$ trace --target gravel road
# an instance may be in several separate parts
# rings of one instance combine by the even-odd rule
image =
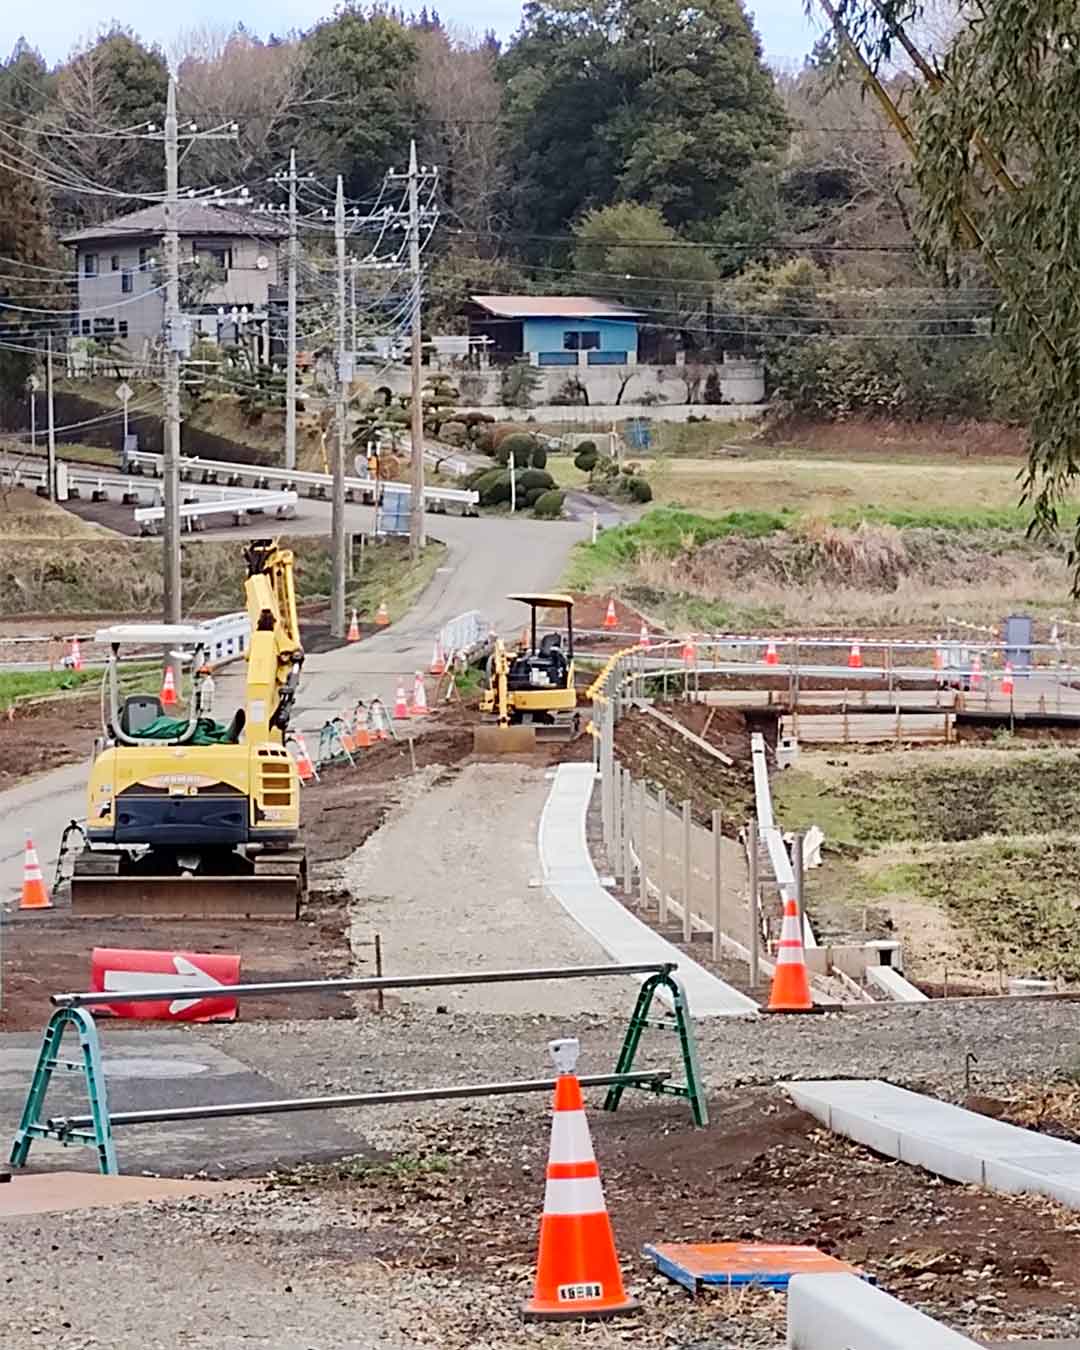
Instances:
[[[537,824],[550,787],[542,767],[506,762],[467,765],[459,774],[432,769],[416,777],[392,817],[345,863],[343,881],[351,896],[355,943],[376,930],[381,935],[386,973],[425,973],[547,965],[610,964],[608,956],[543,889],[529,884],[540,872],[537,850]],[[557,984],[506,984],[406,991],[409,1005],[472,1013],[595,1013],[616,1016],[630,1003],[635,986],[629,980],[601,979]]]

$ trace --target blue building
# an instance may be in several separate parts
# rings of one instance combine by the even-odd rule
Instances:
[[[637,365],[640,314],[624,306],[592,297],[546,296],[507,296],[473,295],[468,306],[471,339],[486,339],[486,351],[493,364],[525,359],[539,367],[618,366]]]

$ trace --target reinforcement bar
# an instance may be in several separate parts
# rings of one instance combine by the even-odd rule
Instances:
[[[268,996],[332,990],[340,992],[355,992],[568,979],[641,974],[669,975],[678,968],[676,963],[633,963],[625,964],[575,967],[527,968],[516,970],[467,972],[390,977],[269,982],[226,986],[222,992],[229,997]],[[102,993],[58,993],[50,996],[54,1007],[70,1008],[171,1000],[177,996],[175,988]]]
[[[510,1095],[554,1090],[556,1079],[503,1081],[502,1082],[308,1098],[297,1098],[211,1105],[114,1112],[109,1113],[112,1126],[218,1119],[244,1116],[441,1100],[451,1100],[493,1095]],[[665,1071],[638,1071],[640,1072],[585,1076],[579,1079],[582,1086],[634,1086],[651,1087],[657,1091],[673,1075]],[[48,1129],[62,1135],[94,1124],[91,1114],[77,1116],[48,1118]]]

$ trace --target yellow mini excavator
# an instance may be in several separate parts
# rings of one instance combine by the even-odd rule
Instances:
[[[529,606],[531,621],[515,651],[509,649],[498,637],[487,664],[486,683],[481,698],[480,711],[489,721],[474,730],[474,748],[477,753],[516,753],[534,750],[537,741],[569,741],[580,733],[573,663],[573,597],[563,594],[520,594],[507,597]],[[538,614],[546,609],[565,612],[565,631],[551,631],[538,637]]]
[[[96,634],[111,651],[102,698],[104,731],[87,786],[87,849],[76,859],[72,882],[72,909],[83,914],[176,917],[296,918],[306,887],[306,862],[299,844],[299,780],[284,743],[303,661],[293,584],[293,555],[270,540],[256,540],[246,550],[246,606],[250,621],[245,704],[224,724],[207,715],[210,689],[203,667],[201,628],[175,625],[121,625]],[[193,646],[194,686],[188,715],[167,717],[158,697],[138,695],[119,700],[117,669],[122,644]]]

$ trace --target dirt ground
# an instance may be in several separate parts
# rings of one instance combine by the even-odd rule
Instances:
[[[896,455],[984,457],[988,456],[1019,457],[1026,453],[1025,436],[1022,428],[996,423],[970,421],[910,423],[881,419],[854,418],[840,422],[821,422],[792,418],[768,425],[754,437],[754,445],[764,447],[771,444],[831,452],[861,454],[875,452],[885,457]]]
[[[88,697],[73,697],[19,708],[11,721],[0,720],[0,789],[12,787],[23,778],[89,757],[94,739],[100,729],[99,699],[96,694]]]

